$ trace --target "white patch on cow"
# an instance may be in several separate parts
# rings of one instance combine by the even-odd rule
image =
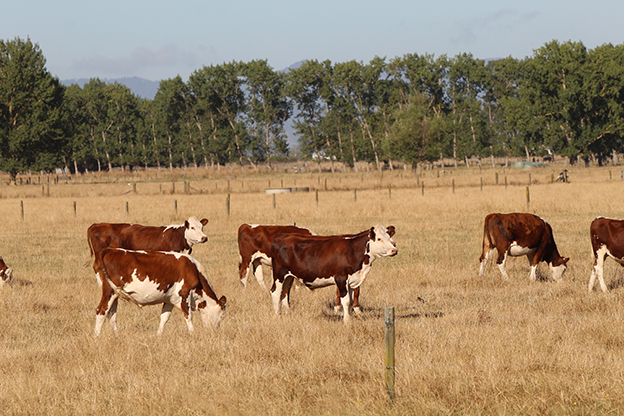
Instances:
[[[513,241],[510,246],[508,250],[509,255],[515,257],[527,255],[531,253],[536,251],[536,248],[523,247],[519,245],[518,245],[516,241]]]
[[[329,286],[337,284],[336,283],[334,276],[330,276],[328,277],[318,277],[313,280],[314,281],[309,282],[305,282],[305,286],[312,290]]]
[[[144,276],[144,280],[140,280],[136,268],[131,275],[132,281],[119,288],[141,305],[148,305],[159,304],[165,302],[174,303],[172,304],[180,303],[181,300],[178,294],[179,291],[183,285],[183,282],[177,282],[165,292],[160,291],[158,288],[159,284],[151,280],[149,276]]]
[[[184,226],[184,224],[178,224],[174,225],[169,225],[167,226],[163,229],[163,233],[171,229],[176,229],[183,228]]]

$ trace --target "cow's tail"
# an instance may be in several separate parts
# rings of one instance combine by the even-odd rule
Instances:
[[[88,236],[88,244],[90,251],[90,259],[85,262],[84,267],[88,267],[90,262],[91,262],[94,257],[94,251],[92,242],[90,236]]]
[[[480,262],[484,260],[489,252],[494,247],[494,243],[493,243],[491,234],[489,230],[489,221],[490,219],[488,215],[484,222],[483,243],[482,250],[482,254],[480,258]]]

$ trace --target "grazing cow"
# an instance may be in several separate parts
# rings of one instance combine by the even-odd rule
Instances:
[[[88,240],[91,251],[91,256],[95,255],[105,247],[118,248],[124,248],[132,250],[161,251],[170,251],[191,254],[193,245],[206,242],[207,238],[203,231],[203,227],[208,223],[207,219],[198,220],[196,216],[191,216],[182,225],[158,226],[144,226],[136,224],[128,224],[120,223],[116,224],[106,223],[92,224],[88,230]]]
[[[294,277],[312,290],[331,285],[337,285],[343,308],[343,318],[346,323],[350,320],[349,309],[354,290],[359,287],[366,278],[375,259],[397,254],[396,244],[392,238],[395,232],[394,226],[378,225],[358,234],[347,236],[306,236],[287,234],[279,234],[272,240],[271,255],[274,281],[271,290],[271,294],[275,313],[279,315],[281,306],[289,308],[289,298],[288,293]]]
[[[488,261],[496,247],[498,254],[497,263],[504,278],[508,279],[505,265],[508,256],[521,256],[526,255],[531,266],[530,279],[534,281],[537,277],[536,273],[539,262],[544,261],[548,263],[554,280],[557,281],[561,280],[566,269],[569,258],[561,258],[554,240],[551,226],[543,219],[532,214],[522,213],[501,214],[495,213],[486,216],[484,225],[483,246],[479,276],[483,275]]]
[[[591,222],[590,231],[591,242],[594,259],[594,264],[589,283],[589,291],[592,291],[595,284],[596,277],[598,277],[600,286],[603,292],[607,292],[608,289],[604,281],[604,263],[607,256],[612,258],[621,265],[624,266],[624,220],[611,219],[603,217],[598,217]]]
[[[114,248],[106,248],[97,253],[94,267],[101,280],[109,283],[102,286],[102,297],[96,311],[95,335],[99,335],[104,321],[107,315],[111,321],[114,331],[116,331],[116,317],[118,298],[121,297],[140,306],[146,305],[163,304],[157,335],[161,334],[174,306],[178,307],[183,312],[189,331],[194,331],[191,319],[191,311],[198,310],[205,326],[216,326],[222,318],[226,302],[225,295],[218,299],[207,279],[205,269],[199,262],[189,255],[171,252],[154,252],[136,251]]]
[[[2,257],[0,255],[0,288],[2,288],[3,287],[5,283],[10,283],[12,279],[12,274],[13,270],[7,266]]]
[[[245,288],[250,273],[254,274],[258,283],[262,288],[267,289],[264,281],[262,265],[271,267],[271,262],[270,253],[272,240],[278,233],[306,235],[310,236],[316,234],[308,229],[294,226],[268,225],[256,225],[242,224],[238,230],[238,243],[240,256],[239,271],[240,282]]]

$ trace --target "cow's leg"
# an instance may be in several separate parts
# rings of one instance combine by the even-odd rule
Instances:
[[[509,279],[508,275],[506,271],[506,263],[508,256],[508,251],[507,249],[503,251],[499,251],[499,253],[497,263],[500,271],[504,279],[507,280]]]
[[[245,289],[246,287],[248,278],[250,270],[250,258],[243,258],[241,255],[241,261],[239,265],[239,274],[240,282]]]
[[[535,252],[531,252],[526,255],[530,266],[531,266],[530,276],[530,280],[532,281],[536,281],[537,279],[537,272],[538,264],[534,264],[535,254]]]
[[[359,305],[359,301],[360,287],[362,286],[359,286],[353,290],[353,295],[352,297],[353,301],[352,303],[353,307],[353,311],[355,315],[361,315],[362,313]]]
[[[334,313],[338,314],[340,310],[341,304],[341,299],[340,290],[337,286],[336,293],[336,299],[334,307]]]
[[[341,302],[343,309],[343,319],[344,323],[348,323],[350,320],[349,307],[350,309],[350,299],[351,295],[349,294],[350,289],[347,289],[346,281],[343,283],[337,282],[337,285]]]
[[[114,299],[108,312],[108,316],[110,320],[112,328],[115,333],[117,332],[117,316],[118,298],[116,295]]]
[[[277,278],[275,278],[273,284],[271,290],[270,290],[275,314],[279,316],[280,312],[281,297],[283,286],[283,281]]]
[[[280,299],[282,310],[290,311],[290,291],[292,287],[294,279],[294,276],[290,275],[286,275],[284,279],[281,296],[281,301]]]
[[[107,288],[109,289],[103,288],[102,297],[100,302],[96,310],[96,320],[94,332],[96,336],[100,335],[103,324],[108,315],[110,318],[109,312],[114,304],[116,308],[117,297],[114,293],[110,287]]]
[[[252,262],[253,272],[256,279],[258,283],[264,290],[268,289],[265,284],[264,281],[264,277],[262,265],[262,261],[259,257]]]
[[[485,272],[486,267],[489,260],[493,255],[494,249],[488,249],[486,250],[484,246],[484,251],[481,257],[480,267],[479,272],[479,276],[483,276]]]
[[[157,335],[161,335],[163,331],[163,329],[165,325],[168,321],[171,315],[174,305],[170,303],[164,303],[161,311],[159,327],[157,331]],[[189,330],[191,330],[190,327]],[[187,324],[188,326],[188,321]]]
[[[608,292],[608,289],[604,281],[604,263],[606,259],[607,254],[607,250],[605,246],[601,245],[599,249],[596,251],[595,256],[594,266],[591,275],[589,283],[589,291],[592,291],[595,284],[596,277],[598,277],[599,282],[602,292]]]

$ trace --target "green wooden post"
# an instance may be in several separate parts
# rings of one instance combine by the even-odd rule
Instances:
[[[357,202],[357,188],[355,188],[354,191],[354,202]]]
[[[273,202],[273,208],[276,208],[276,194],[273,194],[272,200]]]
[[[22,222],[24,219],[24,204],[22,199],[20,202],[20,210]]]
[[[387,392],[390,399],[394,401],[395,395],[395,312],[394,307],[386,307],[384,310],[384,321],[385,327],[384,350],[385,379]]]
[[[73,209],[74,217],[76,217],[77,209],[77,204],[75,200],[73,203]]]
[[[318,188],[317,190],[316,188],[315,193],[316,204],[318,207],[319,199]]]
[[[526,194],[527,206],[527,210],[529,210],[530,206],[530,195],[529,186],[526,186]]]
[[[174,201],[174,207],[175,213],[177,216],[178,210],[178,202],[176,198]]]
[[[455,193],[455,180],[453,177],[452,182],[452,193]]]
[[[226,208],[228,218],[230,216],[231,208],[231,198],[229,193],[228,192],[226,199]]]
[[[483,191],[483,179],[481,176],[480,181],[480,190]]]
[[[129,203],[127,200],[125,204],[126,215],[129,215]]]

